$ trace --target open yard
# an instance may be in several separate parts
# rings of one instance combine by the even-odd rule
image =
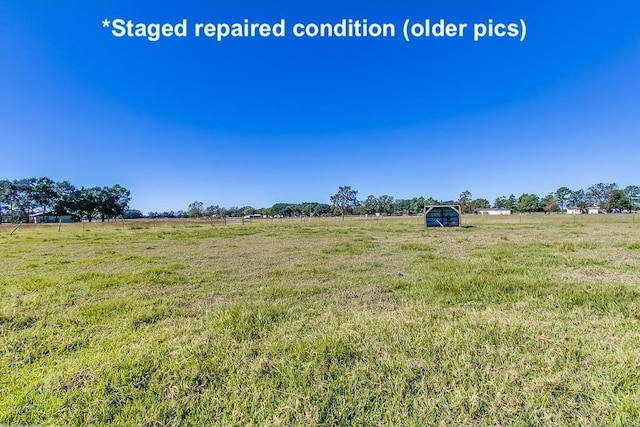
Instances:
[[[0,226],[0,424],[83,425],[470,425],[640,425],[640,218],[629,215],[529,215],[495,218],[466,216],[460,229],[426,229],[420,218],[274,220],[229,226],[185,221],[109,223],[69,224],[33,227]]]

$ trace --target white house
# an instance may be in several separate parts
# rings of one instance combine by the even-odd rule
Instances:
[[[512,213],[511,209],[499,208],[482,208],[476,210],[476,214],[481,215],[511,215]]]
[[[600,212],[600,208],[598,207],[592,206],[587,208],[587,213],[590,214],[599,214]]]
[[[566,214],[583,214],[582,209],[576,206],[567,206],[566,210]]]
[[[40,212],[29,215],[29,223],[55,223],[60,222],[67,223],[76,222],[76,220],[73,216],[69,215],[63,215],[57,216],[51,212]]]

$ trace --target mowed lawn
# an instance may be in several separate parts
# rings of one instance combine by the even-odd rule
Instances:
[[[640,426],[640,218],[629,215],[526,215],[501,218],[466,216],[460,229],[426,229],[420,218],[279,220],[227,226],[204,222],[173,221],[96,224],[29,227],[0,226],[0,424],[19,425],[355,425],[601,425]]]

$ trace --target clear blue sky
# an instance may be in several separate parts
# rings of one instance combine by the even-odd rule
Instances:
[[[455,199],[464,190],[492,201],[498,196],[528,192],[544,195],[564,185],[577,190],[601,181],[640,186],[640,4],[637,0],[605,1],[490,0],[392,1],[167,1],[101,0],[97,1],[1,0],[0,13],[0,179],[46,176],[87,187],[120,184],[132,191],[131,207],[144,211],[184,209],[196,199],[208,205],[266,207],[278,202],[328,201],[339,185],[352,185],[362,200],[369,194],[408,198],[416,196]],[[453,23],[516,22],[523,18],[527,27],[526,39],[496,38],[474,42],[472,37],[405,41],[399,33],[393,38],[295,38],[289,31],[284,38],[228,38],[222,41],[194,37],[162,39],[154,43],[145,39],[114,37],[101,21],[120,18],[140,22],[234,23],[248,18],[251,22],[334,23],[344,18],[393,23],[401,34],[403,20],[444,19]]]

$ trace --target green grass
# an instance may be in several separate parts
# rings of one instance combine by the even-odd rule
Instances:
[[[279,220],[228,226],[205,222],[143,222],[73,225],[31,227],[0,227],[0,425],[482,425],[640,425],[640,224],[629,215],[569,216],[524,215],[503,218],[465,217],[459,229],[426,229],[418,218]]]

